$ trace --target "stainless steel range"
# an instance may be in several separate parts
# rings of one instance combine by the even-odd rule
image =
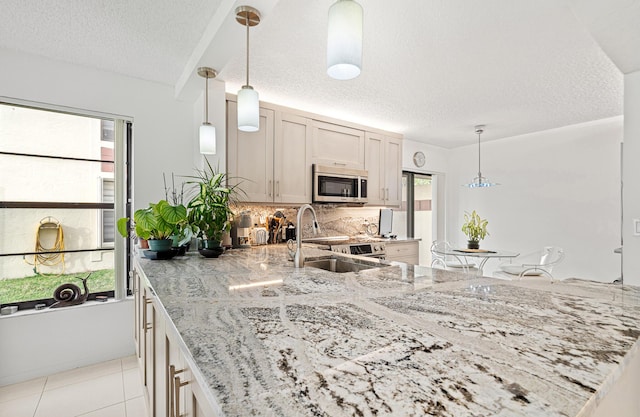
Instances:
[[[376,242],[372,243],[359,243],[349,243],[330,245],[330,250],[334,252],[348,254],[364,256],[377,258],[384,259],[385,255],[385,244]]]

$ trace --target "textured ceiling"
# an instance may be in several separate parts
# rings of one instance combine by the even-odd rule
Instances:
[[[351,81],[335,81],[326,76],[326,42],[327,10],[334,0],[314,1],[286,0],[211,1],[125,0],[100,1],[60,0],[42,6],[42,2],[3,0],[0,16],[0,46],[16,49],[173,85],[180,91],[181,77],[190,77],[197,65],[213,65],[220,71],[219,78],[227,83],[227,91],[235,93],[245,81],[245,30],[234,19],[232,11],[236,4],[249,4],[265,8],[263,22],[251,30],[251,65],[250,82],[263,100],[403,133],[407,138],[449,148],[474,143],[473,125],[487,124],[483,142],[622,114],[623,75],[592,38],[585,25],[574,16],[566,0],[447,0],[359,1],[364,9],[364,46],[362,75]],[[227,22],[216,40],[209,32],[215,19]],[[212,39],[204,52],[202,39]]]
[[[222,0],[58,0],[45,2],[37,0],[3,0],[0,4],[0,46],[140,78],[172,85],[176,82],[194,48]]]

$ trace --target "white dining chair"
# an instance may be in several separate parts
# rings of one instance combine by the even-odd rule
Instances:
[[[539,256],[538,262],[511,263],[505,263],[500,265],[500,270],[495,272],[494,276],[498,278],[506,278],[510,279],[514,277],[522,278],[528,276],[538,276],[545,275],[553,282],[554,278],[552,274],[553,268],[563,260],[565,255],[563,249],[559,247],[549,246],[543,248]]]
[[[447,241],[437,240],[432,242],[430,250],[432,257],[431,268],[452,269],[462,269],[463,271],[468,273],[472,269],[477,270],[477,264],[470,262],[463,256],[455,255],[451,246]]]

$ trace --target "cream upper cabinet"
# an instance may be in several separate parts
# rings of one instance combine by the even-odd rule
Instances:
[[[402,177],[402,140],[398,138],[389,137],[379,134],[370,132],[366,132],[366,167],[369,177],[368,186],[368,204],[373,205],[400,206],[402,195],[401,181]]]
[[[273,201],[273,166],[274,110],[260,108],[260,129],[256,132],[245,132],[237,130],[237,103],[228,100],[227,105],[227,171],[231,185],[239,184],[249,202],[262,202]]]
[[[398,138],[385,137],[384,167],[385,177],[386,196],[385,205],[398,207],[401,205],[402,197],[402,140]]]
[[[309,119],[266,108],[260,108],[260,131],[249,133],[237,130],[237,104],[233,101],[227,101],[227,170],[231,184],[239,184],[249,202],[311,203],[311,173],[309,167],[311,131]]]
[[[325,122],[314,120],[312,130],[312,163],[316,164],[360,169],[364,169],[365,165],[365,138],[364,131]]]
[[[273,152],[274,169],[273,174],[274,178],[273,191],[273,202],[292,203],[310,203],[312,198],[311,191],[311,172],[309,165],[311,150],[311,124],[309,119],[295,115],[276,111],[275,140]]]

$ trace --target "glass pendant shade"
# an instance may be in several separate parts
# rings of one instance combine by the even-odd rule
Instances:
[[[204,104],[205,104],[204,111],[204,121],[199,130],[199,146],[201,154],[216,154],[216,134],[215,127],[209,123],[208,118],[209,113],[208,102],[208,79],[217,77],[217,73],[213,68],[207,67],[199,67],[197,73],[205,79]]]
[[[488,178],[481,176],[477,177],[475,177],[473,181],[467,184],[464,184],[465,187],[471,188],[488,187],[500,185],[497,183],[492,183]]]
[[[480,188],[496,186],[501,184],[491,182],[490,180],[482,175],[480,167],[481,167],[481,156],[480,137],[484,130],[485,125],[479,125],[475,127],[475,133],[478,134],[478,176],[474,178],[471,182],[462,185],[471,188]]]
[[[237,105],[238,127],[239,130],[247,132],[255,132],[259,130],[259,94],[250,86],[244,85],[238,93],[237,98]]]
[[[216,154],[216,134],[215,127],[209,123],[203,123],[200,127],[199,133],[200,153],[203,154]]]
[[[328,21],[327,62],[327,74],[332,78],[340,80],[348,80],[356,77],[361,73],[363,29],[363,9],[358,3],[352,0],[339,0],[329,8]]]

